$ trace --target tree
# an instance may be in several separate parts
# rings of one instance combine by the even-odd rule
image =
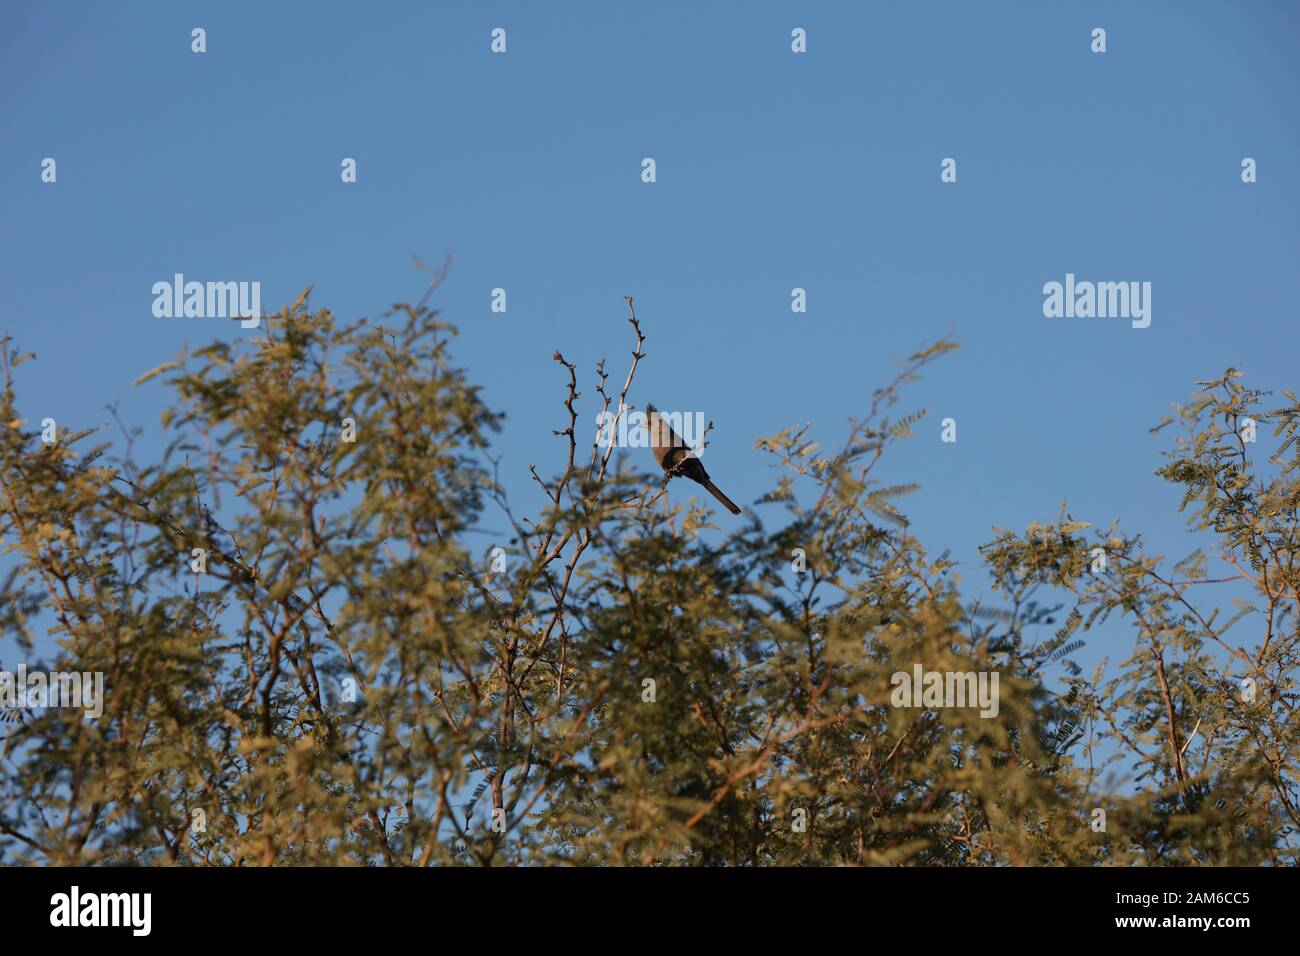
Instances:
[[[1108,741],[1114,749],[1103,765],[1132,759],[1149,789],[1124,802],[1123,832],[1128,845],[1113,851],[1116,860],[1243,865],[1264,861],[1296,865],[1300,725],[1295,718],[1297,668],[1300,654],[1297,507],[1300,502],[1300,404],[1289,390],[1284,405],[1262,412],[1263,393],[1239,385],[1240,372],[1229,368],[1221,378],[1201,383],[1191,401],[1152,429],[1157,432],[1176,422],[1184,428],[1159,475],[1184,490],[1181,506],[1194,533],[1212,535],[1223,572],[1210,577],[1209,540],[1166,570],[1164,557],[1146,554],[1139,534],[1125,534],[1114,523],[1103,533],[1065,513],[1053,524],[1031,526],[1023,536],[1003,532],[985,553],[1003,583],[1041,582],[1068,589],[1078,600],[1058,643],[1116,613],[1130,620],[1137,630],[1137,643],[1118,676],[1102,683],[1100,666],[1089,687],[1088,721],[1100,740],[1085,747],[1089,757]],[[1271,455],[1251,454],[1258,430],[1271,422],[1277,445]],[[1209,608],[1193,599],[1200,592],[1228,588]],[[1260,621],[1245,644],[1238,623]],[[1229,598],[1237,611],[1221,614]],[[1088,775],[1100,781],[1100,766]]]
[[[1265,696],[1237,705],[1196,642],[1223,636],[1177,617],[1185,582],[1161,578],[1129,538],[1112,547],[1110,576],[1085,577],[1078,522],[1001,537],[988,550],[1006,607],[965,607],[946,555],[933,559],[913,536],[897,501],[916,486],[883,484],[878,464],[924,413],[896,411],[906,385],[955,345],[944,340],[911,356],[832,454],[800,427],[758,441],[784,473],[762,502],[773,524],[751,513],[737,531],[713,535],[706,507],[667,504],[662,479],[639,470],[649,454],[627,455],[582,433],[577,369],[562,356],[561,466],[553,476],[531,471],[547,502],[535,517],[517,517],[490,449],[501,422],[448,352],[455,330],[422,304],[395,308],[381,325],[341,324],[302,295],[251,342],[214,344],[155,370],[176,396],[161,418],[168,446],[159,463],[138,465],[126,427],[115,444],[89,429],[44,442],[18,416],[15,380],[25,359],[6,344],[0,464],[0,533],[10,556],[0,618],[23,656],[53,637],[52,670],[102,671],[108,690],[102,718],[28,706],[1,728],[7,774],[0,786],[0,860],[47,863],[298,864],[1047,864],[1294,861],[1289,826],[1296,734],[1282,719],[1295,655],[1295,461],[1269,491],[1249,490],[1210,457],[1177,459],[1169,476],[1205,493],[1211,473],[1226,486],[1214,507],[1272,599],[1263,649],[1248,655]],[[1079,681],[1069,639],[1104,607],[1112,609],[1141,616],[1138,654],[1113,684]],[[934,672],[999,674],[997,716],[968,707],[896,707],[893,680],[920,664]],[[1098,772],[1071,755],[1084,726],[1120,759],[1136,758],[1153,782],[1133,793],[1100,792]],[[617,396],[601,362],[594,395],[606,416],[624,416],[646,340],[629,298],[633,359]],[[1073,589],[1082,607],[1052,639],[1030,640],[1060,608],[1034,599],[1037,587]],[[1209,754],[1195,771],[1181,757],[1193,711]],[[481,544],[483,531],[504,530],[506,547]],[[1106,830],[1092,828],[1094,807],[1111,808]],[[1048,673],[1064,672],[1072,690],[1050,690]],[[1170,751],[1147,749],[1148,737],[1168,732]],[[1295,403],[1277,428],[1293,436]]]

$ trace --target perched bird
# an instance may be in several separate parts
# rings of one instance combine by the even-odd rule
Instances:
[[[671,427],[667,420],[661,417],[653,405],[646,405],[646,424],[654,457],[668,476],[683,475],[704,486],[717,500],[733,514],[740,514],[741,509],[713,484],[702,464],[685,442]]]

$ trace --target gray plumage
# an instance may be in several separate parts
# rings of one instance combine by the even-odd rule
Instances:
[[[652,451],[657,462],[669,477],[673,475],[683,475],[700,484],[733,514],[740,514],[741,509],[713,484],[702,464],[686,443],[671,427],[668,421],[660,416],[654,405],[646,405],[646,424]]]

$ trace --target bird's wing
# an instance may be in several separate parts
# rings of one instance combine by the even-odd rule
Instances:
[[[663,417],[653,405],[647,405],[647,417],[652,447],[657,448],[685,448],[690,447],[671,427],[667,419]]]

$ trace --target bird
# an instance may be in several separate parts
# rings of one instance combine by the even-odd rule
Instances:
[[[683,475],[700,484],[733,514],[741,514],[741,509],[713,484],[703,465],[686,443],[671,427],[668,421],[660,415],[652,403],[646,406],[646,423],[652,451],[656,460],[669,478],[678,474]]]

